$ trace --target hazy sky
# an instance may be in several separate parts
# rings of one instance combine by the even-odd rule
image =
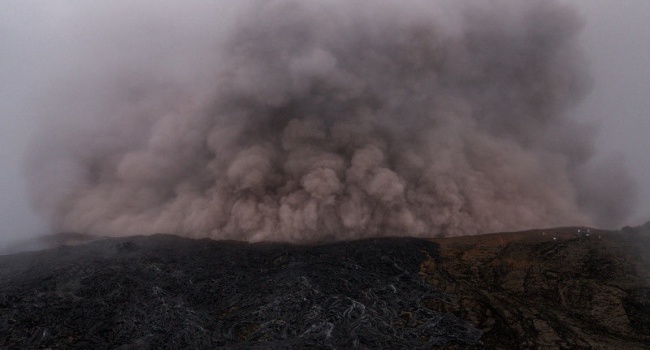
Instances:
[[[84,1],[52,1],[4,0],[0,2],[0,238],[28,237],[45,232],[45,226],[30,210],[24,181],[21,174],[23,158],[31,136],[38,126],[48,121],[33,105],[50,95],[46,92],[58,89],[53,84],[74,64],[86,68],[85,74],[100,74],[93,71],[92,56],[86,56],[78,50],[77,40],[99,39],[98,45],[115,45],[110,42],[101,42],[103,36],[93,37],[93,33],[84,33],[83,29],[94,28],[79,15],[96,12],[102,13],[101,18],[115,22],[114,38],[125,34],[119,30],[145,18],[149,21],[153,18],[160,22],[179,17],[185,20],[175,21],[180,33],[184,32],[183,25],[187,25],[195,35],[204,35],[206,40],[217,39],[215,28],[226,28],[225,21],[233,16],[225,1],[217,5],[208,1],[195,1],[196,6],[185,5],[181,10],[179,5],[168,6],[171,2],[143,1],[116,10],[110,0],[101,5]],[[577,112],[585,120],[597,120],[600,126],[597,138],[599,157],[623,158],[639,184],[641,190],[639,208],[629,223],[635,225],[650,220],[650,155],[648,151],[650,128],[650,65],[650,2],[646,0],[564,0],[577,6],[585,21],[582,40],[594,81],[593,90]],[[182,70],[182,64],[202,65],[206,62],[192,60],[195,56],[189,55],[178,62],[169,63],[169,71]],[[203,11],[216,6],[225,18],[214,19],[211,11]],[[121,62],[118,52],[113,59],[107,62]],[[143,62],[134,62],[134,67],[141,67]],[[185,47],[187,52],[201,48]]]
[[[594,87],[579,112],[585,117],[601,122],[597,146],[602,156],[624,157],[627,165],[640,184],[639,206],[636,215],[630,220],[630,224],[640,224],[650,219],[650,109],[650,2],[643,0],[610,1],[606,0],[574,0],[568,2],[577,4],[586,21],[583,37],[585,51],[591,64],[591,72],[594,79]]]

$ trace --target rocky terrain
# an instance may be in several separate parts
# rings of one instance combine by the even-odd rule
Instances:
[[[488,348],[609,349],[650,349],[650,229],[650,224],[644,228],[626,229],[622,232],[609,232],[574,228],[435,240],[440,244],[440,259],[432,258],[422,263],[421,276],[436,289],[454,296],[454,304],[433,305],[434,309],[446,311],[466,320],[483,331],[482,341]]]
[[[26,348],[137,349],[219,348],[232,349],[298,348],[484,349],[650,349],[650,225],[616,231],[570,228],[440,239],[382,238],[304,246],[274,243],[248,243],[186,239],[169,235],[96,240],[86,243],[83,235],[62,235],[65,245],[41,251],[0,256],[0,349]]]

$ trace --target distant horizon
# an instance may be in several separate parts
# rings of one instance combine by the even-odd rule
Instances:
[[[472,235],[450,236],[440,236],[433,235],[429,237],[399,236],[381,236],[357,238],[346,241],[336,240],[327,240],[311,242],[294,243],[283,241],[263,241],[251,242],[239,240],[225,240],[213,238],[192,238],[167,232],[163,232],[147,235],[141,234],[121,236],[106,236],[67,232],[46,234],[20,239],[0,241],[0,256],[34,252],[68,246],[75,246],[90,243],[94,241],[107,239],[118,240],[126,240],[137,237],[166,236],[174,236],[182,239],[199,240],[207,239],[213,241],[219,241],[238,242],[250,244],[262,244],[266,243],[305,246],[334,244],[338,242],[348,242],[387,238],[419,239],[436,241],[454,241],[479,240],[489,237],[503,236],[522,237],[526,236],[535,239],[551,240],[559,237],[563,239],[579,237],[590,238],[577,231],[581,229],[587,229],[591,230],[590,234],[592,239],[597,239],[599,234],[606,234],[615,233],[627,234],[626,229],[645,229],[650,235],[650,220],[643,225],[627,226],[616,229],[600,229],[595,227],[575,226],[539,228],[534,228],[517,231],[488,232]]]

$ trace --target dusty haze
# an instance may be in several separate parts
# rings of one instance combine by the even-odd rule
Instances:
[[[106,40],[120,50],[115,57],[103,57],[100,41],[83,59],[108,61],[100,66],[80,61],[78,74],[60,78],[68,83],[43,98],[43,113],[65,114],[66,123],[53,123],[35,138],[26,166],[33,206],[54,231],[72,231],[103,235],[124,235],[169,232],[188,236],[246,240],[277,240],[303,242],[387,235],[431,236],[453,235],[565,225],[617,226],[633,210],[635,184],[619,162],[592,163],[595,127],[577,122],[572,113],[592,84],[576,38],[583,24],[574,10],[556,1],[520,1],[472,2],[422,11],[421,6],[330,2],[268,1],[241,7],[217,35],[201,34],[179,25],[177,38],[160,37],[154,24],[135,33],[106,32]],[[128,33],[129,45],[117,43]]]

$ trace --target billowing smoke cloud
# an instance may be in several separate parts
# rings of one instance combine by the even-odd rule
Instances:
[[[309,241],[388,235],[454,235],[575,224],[614,225],[626,216],[633,199],[633,188],[619,163],[607,165],[604,176],[597,165],[591,164],[593,127],[577,124],[569,115],[590,85],[576,41],[582,23],[574,12],[557,1],[519,1],[470,2],[457,12],[425,11],[404,6],[359,2],[331,5],[293,1],[264,1],[239,17],[210,69],[201,72],[208,85],[152,76],[141,72],[111,72],[111,83],[93,85],[103,93],[79,102],[77,125],[49,127],[37,140],[27,167],[35,209],[49,220],[53,230],[108,235],[152,234],[162,232],[219,239]],[[620,182],[615,193],[593,179],[605,178]]]

